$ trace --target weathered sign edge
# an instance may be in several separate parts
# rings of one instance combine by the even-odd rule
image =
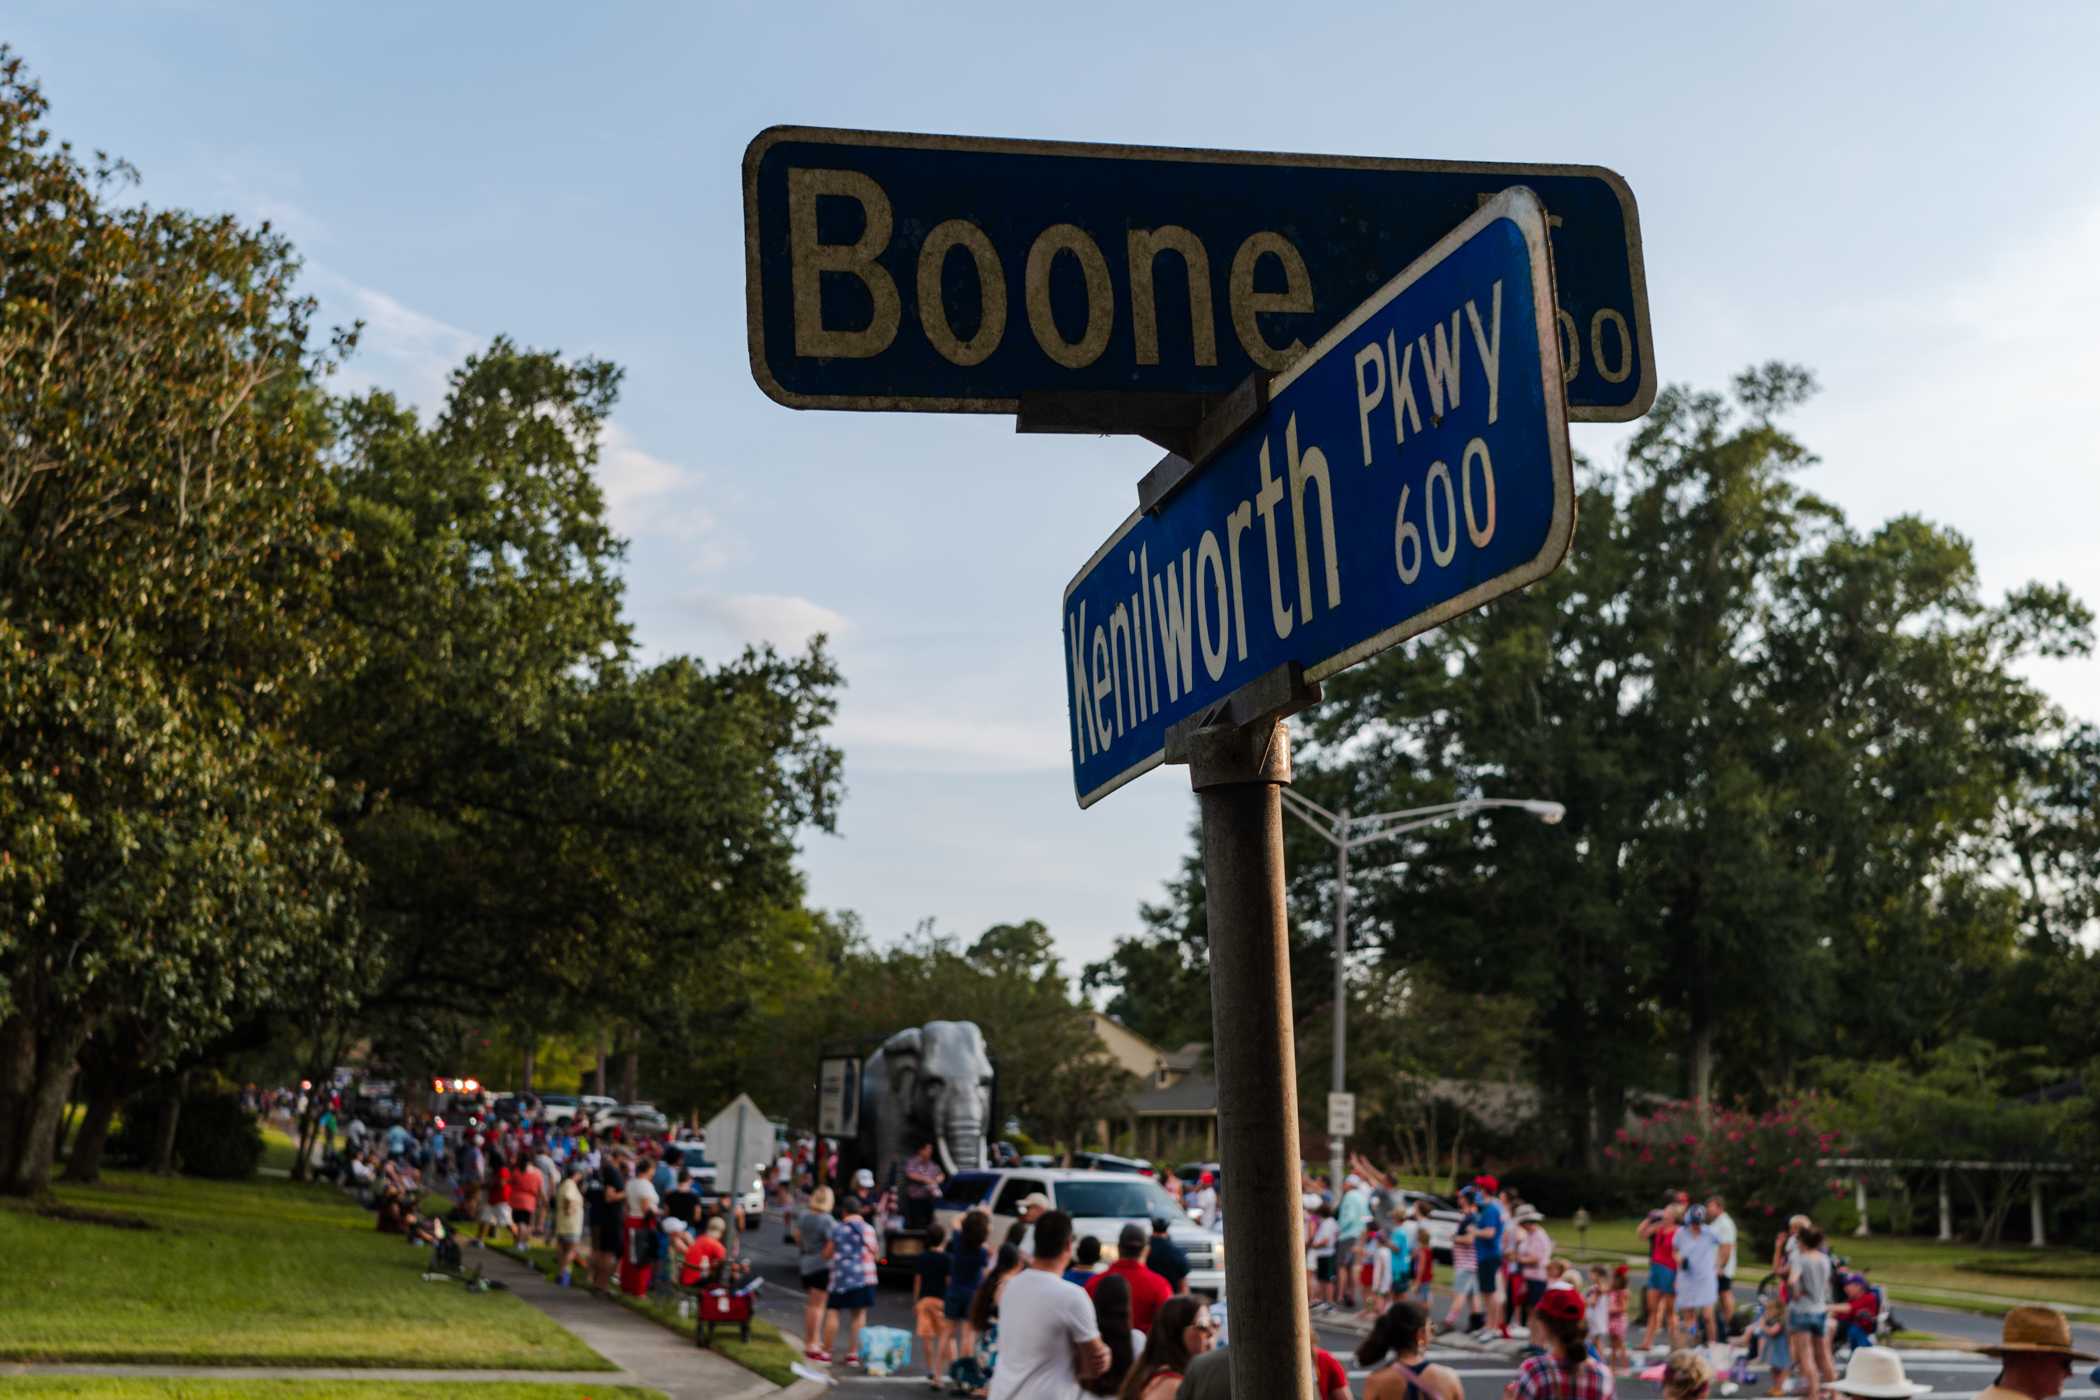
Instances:
[[[759,132],[748,145],[742,162],[746,261],[747,350],[754,379],[770,400],[795,409],[1012,414],[1018,411],[1019,400],[878,395],[808,395],[779,385],[766,362],[761,293],[757,192],[758,167],[770,147],[789,140],[838,145],[1113,158],[1178,160],[1196,164],[1247,165],[1308,165],[1326,168],[1478,173],[1517,178],[1530,174],[1588,177],[1605,181],[1619,201],[1627,233],[1629,283],[1634,297],[1634,333],[1642,367],[1634,398],[1627,406],[1570,409],[1574,421],[1621,422],[1635,420],[1650,411],[1658,389],[1637,201],[1624,177],[1607,167],[1583,164],[1488,162],[1330,155],[909,133],[776,124]]]
[[[1542,202],[1525,186],[1507,189],[1465,220],[1375,293],[1270,382],[1271,401],[1357,327],[1495,219],[1508,218],[1521,230],[1531,254],[1536,327],[1542,343],[1541,368],[1555,499],[1546,537],[1539,552],[1526,563],[1432,607],[1305,669],[1305,681],[1316,682],[1497,598],[1526,587],[1557,570],[1571,546],[1575,521],[1575,498],[1565,402],[1560,377],[1559,337],[1554,322],[1553,272]],[[1058,629],[1061,638],[1072,595],[1089,573],[1120,544],[1144,513],[1134,510],[1074,575],[1061,596]],[[1090,791],[1076,794],[1081,810],[1164,762],[1163,746]],[[1070,727],[1070,682],[1067,676],[1066,699]]]

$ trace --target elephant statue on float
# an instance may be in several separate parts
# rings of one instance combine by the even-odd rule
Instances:
[[[984,1167],[993,1109],[995,1074],[980,1027],[975,1022],[938,1020],[892,1034],[863,1066],[860,1141],[878,1182],[887,1183],[921,1141],[932,1141],[937,1159],[948,1173]]]

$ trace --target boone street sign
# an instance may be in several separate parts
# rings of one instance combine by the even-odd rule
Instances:
[[[1553,571],[1570,545],[1574,504],[1544,207],[1521,187],[1496,197],[1350,314],[1272,383],[1268,410],[1151,512],[1135,512],[1083,567],[1065,592],[1063,619],[1076,791],[1082,808],[1162,761],[1167,728],[1275,668],[1296,661],[1313,682]]]
[[[1649,408],[1657,389],[1636,206],[1624,179],[1602,167],[1437,162],[1021,141],[778,127],[755,137],[744,158],[748,331],[753,376],[769,396],[789,407],[1015,413],[1028,392],[1227,393],[1256,371],[1277,371],[1496,192],[1519,184],[1535,190],[1546,206],[1558,281],[1560,354],[1570,415],[1578,420],[1629,421]]]

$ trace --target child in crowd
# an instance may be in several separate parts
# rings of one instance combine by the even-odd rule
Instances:
[[[1362,1247],[1358,1283],[1364,1299],[1360,1315],[1367,1320],[1374,1320],[1383,1309],[1393,1286],[1392,1256],[1386,1246],[1384,1232],[1373,1227],[1365,1235]]]
[[[1791,1363],[1785,1304],[1780,1289],[1774,1284],[1760,1290],[1760,1317],[1753,1329],[1753,1343],[1761,1362],[1771,1369],[1771,1383],[1765,1395],[1774,1397],[1787,1395],[1787,1376]]]
[[[950,1326],[945,1315],[945,1302],[949,1284],[952,1256],[942,1248],[947,1232],[938,1222],[925,1227],[925,1246],[914,1283],[915,1334],[924,1351],[930,1384],[938,1389],[946,1366]]]
[[[1593,1357],[1609,1368],[1611,1364],[1610,1322],[1611,1278],[1609,1270],[1603,1264],[1592,1264],[1587,1271],[1587,1282],[1583,1290],[1586,1303],[1590,1348]]]
[[[1611,1346],[1609,1355],[1611,1367],[1616,1371],[1630,1367],[1631,1361],[1627,1346],[1630,1295],[1628,1267],[1622,1263],[1613,1269],[1609,1295],[1608,1329]]]

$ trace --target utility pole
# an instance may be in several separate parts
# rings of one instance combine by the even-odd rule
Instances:
[[[1336,843],[1335,949],[1333,975],[1333,1040],[1331,1090],[1335,1095],[1346,1092],[1346,1050],[1347,998],[1346,963],[1348,950],[1350,846],[1346,838],[1350,821],[1349,809],[1344,805],[1337,814],[1336,829],[1344,838]],[[1345,1175],[1346,1141],[1340,1134],[1330,1134],[1330,1183],[1338,1205]]]

